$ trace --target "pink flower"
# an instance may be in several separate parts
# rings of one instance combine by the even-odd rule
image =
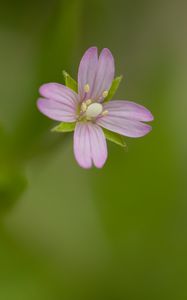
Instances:
[[[78,75],[78,93],[67,87],[61,84],[55,83],[51,83],[45,84],[40,87],[40,93],[43,98],[39,98],[37,104],[40,111],[45,115],[54,120],[62,122],[76,122],[74,134],[74,151],[75,157],[79,165],[84,168],[90,168],[93,164],[98,168],[102,168],[107,158],[107,146],[105,136],[102,128],[112,131],[121,135],[134,138],[144,136],[151,130],[151,126],[142,122],[152,121],[153,117],[149,110],[133,102],[121,100],[117,100],[105,102],[107,96],[114,78],[115,67],[113,57],[109,49],[104,48],[98,58],[97,47],[92,47],[87,50],[83,56],[79,66]]]

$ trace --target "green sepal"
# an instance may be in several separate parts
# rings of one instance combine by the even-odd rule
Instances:
[[[63,133],[67,132],[71,132],[74,131],[76,123],[76,122],[69,123],[67,122],[61,122],[61,123],[54,127],[51,131],[56,132],[65,132]]]
[[[106,102],[112,99],[118,88],[121,81],[123,77],[124,76],[119,76],[117,77],[113,80],[113,81],[108,93],[107,97],[104,99],[104,102]]]
[[[107,140],[111,141],[111,142],[115,143],[120,146],[124,147],[124,148],[128,146],[126,144],[124,139],[125,138],[121,135],[111,131],[104,128],[102,128],[102,129]]]
[[[77,93],[78,91],[78,85],[76,81],[65,71],[62,72],[64,77],[65,83],[65,85]]]

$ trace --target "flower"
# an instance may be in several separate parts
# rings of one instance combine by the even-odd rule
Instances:
[[[68,87],[57,83],[48,83],[41,86],[39,91],[42,97],[38,99],[37,105],[40,112],[52,119],[57,121],[69,123],[76,122],[74,134],[74,151],[75,157],[79,165],[84,168],[89,168],[94,165],[98,168],[102,168],[107,158],[107,147],[106,140],[103,128],[121,135],[134,138],[144,136],[151,130],[151,126],[142,122],[152,121],[153,117],[150,111],[144,107],[133,102],[122,100],[116,100],[105,102],[109,93],[112,84],[114,79],[115,66],[113,57],[109,49],[104,48],[98,57],[97,47],[91,47],[86,51],[81,60],[78,72],[78,89],[77,93]]]

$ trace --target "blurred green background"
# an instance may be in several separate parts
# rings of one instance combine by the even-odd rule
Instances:
[[[1,1],[0,18],[0,220],[0,300],[46,300],[50,299],[79,300],[121,300],[172,299],[183,300],[187,299],[187,142],[186,136],[187,126],[186,116],[187,106],[187,37],[186,1],[180,0],[137,1],[133,0],[102,0],[84,1],[45,0],[36,1],[9,0]],[[87,171],[80,168],[76,163],[73,156],[71,136],[49,132],[55,123],[38,112],[36,106],[39,86],[45,82],[63,82],[62,71],[64,69],[75,77],[80,59],[85,50],[90,46],[107,47],[111,49],[116,61],[116,75],[124,74],[124,79],[116,96],[119,99],[128,99],[144,105],[150,109],[155,117],[152,133],[141,139],[128,139],[128,152],[113,144],[109,144],[109,158],[105,167],[101,170],[94,169]]]

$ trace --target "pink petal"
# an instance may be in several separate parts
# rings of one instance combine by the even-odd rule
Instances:
[[[80,63],[78,73],[78,84],[79,94],[82,100],[83,99],[85,98],[85,94],[84,87],[86,84],[89,84],[90,90],[88,94],[87,92],[86,98],[89,98],[92,90],[93,88],[96,72],[98,61],[98,56],[97,49],[96,47],[92,47],[88,49],[83,56]]]
[[[84,168],[90,168],[92,165],[91,152],[90,145],[90,141],[89,132],[88,132],[86,123],[77,123],[74,133],[74,151],[75,157],[80,166]]]
[[[151,126],[148,125],[135,120],[130,120],[122,117],[116,116],[110,116],[109,114],[107,115],[97,119],[97,124],[107,129],[115,132],[125,136],[132,137],[140,137],[146,135],[151,130]]]
[[[105,137],[103,132],[101,128],[97,125],[92,123],[88,123],[88,128],[90,136],[90,142],[92,158],[94,165],[98,168],[102,168],[107,158],[107,146]]]
[[[77,108],[79,101],[79,96],[73,91],[67,87],[57,83],[49,83],[41,86],[39,91],[41,95],[42,96],[46,98],[39,98],[37,104],[38,108],[42,113],[50,118],[58,121],[71,122],[75,121],[76,119],[76,114]]]
[[[61,84],[55,83],[46,83],[48,84],[44,84],[40,87],[39,91],[42,97],[54,100],[60,102],[64,104],[65,103],[69,105],[74,106],[78,104],[79,100],[79,96],[74,91],[67,87]]]
[[[70,122],[74,122],[76,119],[76,109],[74,106],[70,105],[65,102],[60,102],[55,100],[42,98],[39,98],[37,102],[37,106],[40,112],[41,112],[48,117],[52,119],[57,121]]]
[[[114,100],[107,103],[103,104],[105,110],[108,110],[108,114],[109,116],[124,117],[125,119],[141,121],[152,121],[153,119],[153,117],[150,111],[144,107],[140,105],[133,102],[121,100]]]
[[[104,48],[101,53],[99,57],[99,60],[97,68],[94,86],[93,91],[91,97],[96,100],[100,98],[101,101],[102,99],[102,95],[104,91],[108,91],[111,85],[114,78],[115,68],[114,64],[114,60],[112,54],[109,49],[105,48]]]
[[[84,168],[89,168],[92,166],[92,162],[97,168],[102,168],[107,158],[107,147],[105,138],[104,134],[102,130],[98,125],[91,123],[77,123],[74,134],[74,151],[75,157],[79,165]]]

